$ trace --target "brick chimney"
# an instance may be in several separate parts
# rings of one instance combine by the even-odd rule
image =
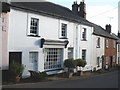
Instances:
[[[79,8],[78,15],[81,17],[86,19],[86,3],[85,5],[84,0],[81,2],[80,1]]]
[[[111,25],[110,24],[108,25],[107,23],[106,27],[106,31],[109,33],[111,33]]]
[[[72,5],[72,9],[73,13],[74,13],[81,17],[86,19],[86,4],[84,2],[84,0],[81,2],[80,3],[78,6],[77,1],[73,3],[75,4]]]
[[[78,6],[77,1],[73,3],[72,8],[73,13],[78,14]]]

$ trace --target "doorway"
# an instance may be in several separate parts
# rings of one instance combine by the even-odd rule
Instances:
[[[9,55],[9,67],[13,61],[18,62],[16,63],[22,64],[22,52],[10,52]]]
[[[112,67],[113,58],[114,57],[110,56],[110,67]]]

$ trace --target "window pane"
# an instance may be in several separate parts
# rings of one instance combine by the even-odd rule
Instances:
[[[45,70],[56,69],[61,68],[62,58],[62,56],[63,52],[62,54],[63,50],[62,49],[52,48],[47,48],[46,47],[45,51],[44,55],[45,53],[44,67]]]
[[[39,20],[35,18],[31,18],[31,23],[30,30],[30,34],[34,34],[37,35],[38,33],[38,24]]]
[[[82,31],[82,40],[86,40],[86,28],[83,28]]]
[[[82,59],[85,60],[86,60],[86,50],[82,50]]]
[[[61,32],[61,36],[66,37],[67,37],[67,24],[63,24],[62,22],[62,25],[61,30],[62,28]]]

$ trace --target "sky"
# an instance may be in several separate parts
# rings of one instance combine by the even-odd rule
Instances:
[[[94,23],[103,27],[104,29],[105,27],[106,24],[111,24],[112,26],[112,32],[116,34],[118,33],[118,3],[120,0],[84,0],[84,1],[86,5],[87,20],[88,20]],[[74,1],[77,1],[79,5],[79,3],[83,0],[46,0],[63,6],[64,6],[70,9],[72,9],[72,5]]]

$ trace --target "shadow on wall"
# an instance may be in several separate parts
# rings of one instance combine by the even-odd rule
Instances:
[[[40,40],[36,40],[34,44],[36,46],[40,46]]]

